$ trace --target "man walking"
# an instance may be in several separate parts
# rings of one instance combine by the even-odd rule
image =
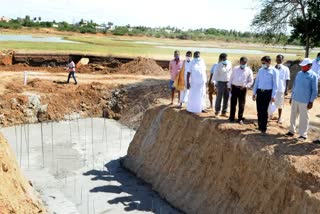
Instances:
[[[318,78],[320,78],[320,51],[317,55],[317,58],[313,60],[312,67],[311,69],[318,75]]]
[[[68,78],[67,80],[67,84],[69,84],[69,81],[72,75],[72,79],[73,78],[75,83],[73,84],[77,85],[77,81],[75,75],[75,65],[74,61],[70,58],[68,62],[67,67],[66,67],[69,72]]]
[[[198,113],[205,112],[205,106],[206,84],[207,79],[206,72],[206,66],[204,60],[200,58],[200,53],[201,52],[197,51],[194,54],[194,58],[192,61],[187,74],[187,89],[189,89],[189,96],[187,106],[187,111],[193,113]]]
[[[278,109],[278,123],[282,124],[282,117],[281,119],[282,114],[282,110],[284,106],[284,99],[287,94],[288,96],[288,85],[290,78],[290,71],[288,67],[282,64],[284,59],[284,56],[282,55],[277,55],[276,59],[277,65],[274,67],[277,69],[278,73],[278,88],[275,99],[275,104]]]
[[[177,49],[175,52],[174,50],[174,59],[170,61],[169,65],[170,77],[169,88],[171,91],[171,106],[173,103],[175,92],[175,87],[173,85],[176,78],[182,66],[182,64],[180,60],[180,53]],[[180,94],[178,90],[178,101],[180,104]]]
[[[246,99],[247,88],[251,87],[253,83],[253,73],[251,69],[247,66],[248,59],[245,57],[241,57],[240,60],[240,65],[235,67],[232,72],[230,79],[228,83],[228,90],[231,91],[231,101],[230,114],[229,118],[230,122],[234,122],[235,118],[235,114],[236,110],[237,102],[239,103],[238,116],[238,122],[243,125],[244,118],[243,116]]]
[[[218,116],[220,112],[222,99],[223,99],[222,114],[220,115],[226,117],[226,116],[228,104],[229,94],[227,86],[228,81],[229,82],[232,71],[232,67],[231,63],[227,59],[227,54],[223,53],[219,56],[221,57],[221,62],[218,63],[215,69],[213,76],[213,78],[217,85],[217,95],[215,105],[215,115]]]
[[[256,105],[258,114],[258,128],[262,133],[266,133],[267,129],[268,115],[268,107],[270,103],[275,101],[275,97],[277,92],[278,76],[277,72],[271,65],[271,60],[270,56],[264,56],[261,60],[262,65],[258,72],[255,82],[253,90],[253,98],[252,96],[253,101],[256,101]]]
[[[296,120],[299,115],[299,135],[298,140],[306,140],[308,136],[307,135],[308,130],[309,126],[309,111],[313,106],[313,102],[316,98],[318,93],[318,81],[317,74],[311,70],[312,64],[312,59],[306,58],[299,64],[301,67],[301,71],[297,75],[295,79],[294,84],[292,91],[292,96],[290,100],[291,106],[290,129],[286,136],[290,136],[293,137],[295,133],[296,129]]]

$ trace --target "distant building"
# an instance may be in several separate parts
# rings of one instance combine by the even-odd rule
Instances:
[[[9,22],[11,19],[3,16],[1,18],[0,16],[0,21],[3,22]]]
[[[57,24],[53,24],[52,27],[54,28],[58,28],[60,26]]]

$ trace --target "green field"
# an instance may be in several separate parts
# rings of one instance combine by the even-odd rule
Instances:
[[[199,47],[202,56],[209,65],[216,62],[220,52],[227,52],[231,61],[236,61],[242,56],[246,56],[252,60],[258,60],[264,55],[269,55],[274,58],[278,53],[289,54],[285,56],[287,60],[301,59],[304,55],[303,49],[288,48],[269,46],[262,44],[239,43],[216,41],[198,41],[184,40],[162,39],[143,37],[118,37],[112,36],[90,35],[90,36],[79,34],[74,35],[63,35],[65,39],[79,42],[81,43],[60,43],[36,42],[0,41],[0,49],[12,49],[19,52],[26,52],[65,53],[79,53],[88,54],[107,55],[131,57],[143,56],[158,59],[171,59],[174,49],[181,49],[181,54],[183,55],[189,47],[195,50]],[[211,52],[211,48],[223,49],[221,51]],[[256,54],[250,53],[250,51],[262,51],[262,53]],[[242,50],[248,50],[249,53],[236,53]],[[312,51],[311,58],[315,57],[317,51]],[[170,48],[162,48],[160,47],[170,46]]]

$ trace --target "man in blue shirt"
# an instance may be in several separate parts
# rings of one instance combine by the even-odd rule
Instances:
[[[252,100],[256,101],[256,105],[258,114],[258,128],[262,133],[266,133],[267,128],[268,116],[268,107],[270,103],[275,101],[275,97],[277,92],[278,78],[278,74],[275,68],[271,66],[271,60],[270,56],[264,56],[261,60],[262,65],[258,72],[255,82],[253,90],[253,95]]]
[[[318,92],[318,78],[316,73],[311,70],[312,64],[312,59],[306,58],[299,64],[301,67],[301,71],[296,76],[294,84],[292,91],[292,95],[290,100],[291,106],[290,131],[285,135],[293,137],[296,130],[296,120],[299,115],[299,136],[300,134],[299,140],[307,140],[307,134],[309,126],[309,111],[313,107],[313,103],[317,96]]]

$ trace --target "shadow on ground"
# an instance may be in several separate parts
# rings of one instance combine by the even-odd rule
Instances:
[[[107,201],[107,203],[112,204],[120,204],[124,207],[124,211],[141,211],[157,213],[173,213],[171,214],[182,213],[172,207],[160,197],[157,193],[153,191],[151,185],[148,184],[134,176],[133,174],[126,170],[121,166],[121,160],[120,159],[116,160],[113,160],[105,165],[106,169],[105,171],[97,170],[90,170],[82,175],[89,176],[94,176],[91,180],[101,180],[106,182],[106,185],[96,187],[90,190],[90,192],[95,193],[108,193],[119,194],[119,196],[111,200]]]

